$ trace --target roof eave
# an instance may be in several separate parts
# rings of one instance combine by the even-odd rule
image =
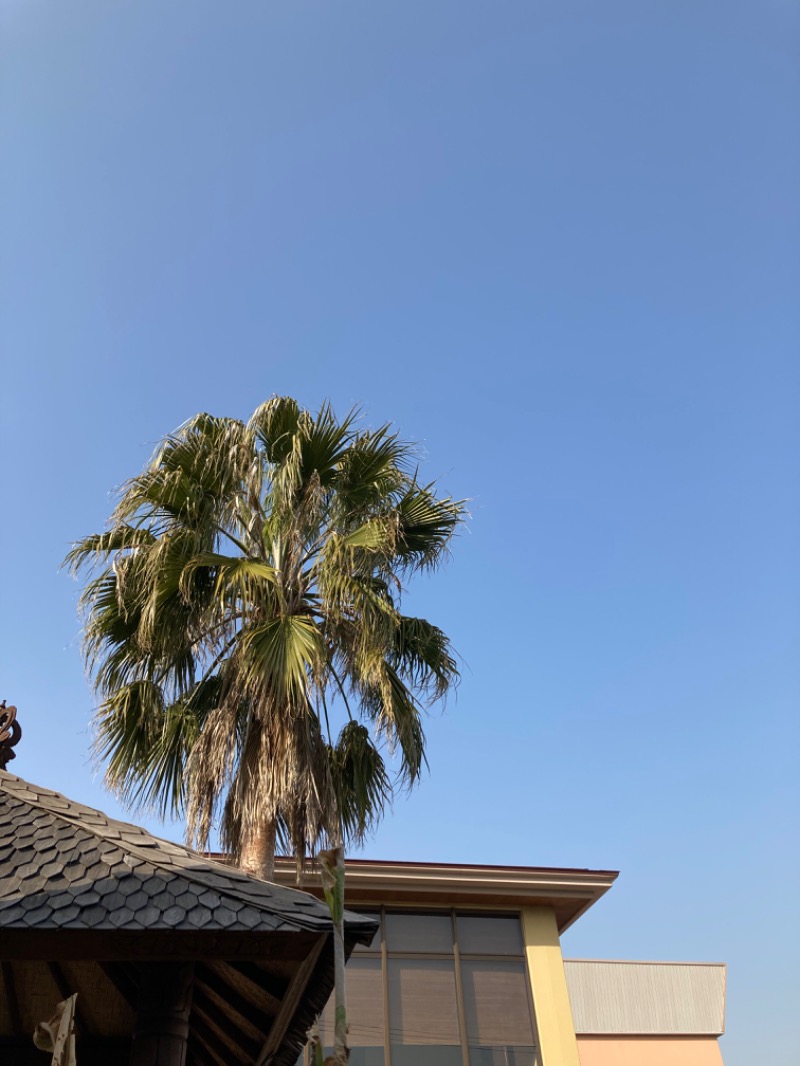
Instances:
[[[546,906],[552,907],[556,915],[559,931],[563,932],[588,910],[611,886],[618,876],[617,871],[607,871],[530,867],[352,860],[346,863],[346,895],[348,906],[395,905],[414,907],[443,906],[489,909],[501,909]],[[278,862],[276,881],[283,882],[294,874],[294,864]],[[304,879],[303,888],[318,895],[317,877],[313,872]]]

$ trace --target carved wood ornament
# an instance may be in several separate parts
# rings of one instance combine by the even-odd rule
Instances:
[[[18,743],[21,738],[22,730],[16,719],[17,710],[16,706],[7,706],[4,699],[0,705],[0,769],[5,769],[8,762],[16,757],[16,753],[12,750]]]

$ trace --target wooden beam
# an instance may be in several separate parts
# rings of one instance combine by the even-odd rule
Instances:
[[[252,1061],[258,1053],[263,1042],[263,1033],[257,1030],[254,1037],[249,1025],[246,1032],[227,1010],[227,1004],[220,1008],[217,1001],[210,998],[195,985],[193,1000],[193,1014],[203,1017],[214,1031],[225,1041],[240,1048],[245,1055],[248,1062]]]
[[[204,967],[196,974],[195,985],[195,994],[200,991],[217,1006],[227,1010],[233,1015],[235,1023],[242,1029],[246,1031],[261,1044],[270,1027],[273,1016],[257,1008],[219,975],[208,967]]]
[[[256,1066],[266,1066],[279,1049],[285,1038],[287,1032],[301,1001],[303,994],[320,958],[323,949],[328,939],[329,933],[320,936],[306,958],[296,970],[283,999],[280,1010],[273,1024],[272,1028],[256,1061]]]
[[[249,983],[257,988],[262,995],[264,991],[269,993],[278,1004],[282,1003],[284,997],[290,984],[289,980],[278,975],[270,973],[254,963],[238,960],[223,964],[222,970],[232,969]],[[313,951],[313,944],[308,948]]]
[[[69,998],[74,992],[79,993],[77,985],[71,986],[67,980],[63,970],[57,962],[48,962],[47,967],[57,987],[62,1000]],[[76,1031],[78,1035],[92,1035],[91,1029],[87,1022],[85,1012],[81,1006],[81,998],[79,994],[75,1006],[75,1019]]]
[[[197,1029],[193,1027],[190,1047],[195,1047],[202,1052],[208,1062],[220,1066],[230,1066],[230,1060],[220,1051],[215,1050],[211,1045]]]
[[[0,962],[0,971],[2,974],[3,983],[5,987],[12,1027],[13,1036],[21,1036],[25,1035],[19,1005],[11,964],[6,961]]]
[[[58,929],[38,928],[11,928],[3,930],[3,954],[6,959],[47,961],[57,959],[62,962],[84,960],[124,961],[134,963],[146,963],[155,959],[172,962],[241,959],[284,964],[298,962],[305,958],[320,933],[310,932],[262,932],[194,929],[190,931],[165,928],[138,930]]]
[[[221,1066],[231,1066],[232,1053],[238,1061],[249,1066],[253,1062],[253,1058],[248,1058],[241,1048],[234,1048],[224,1039],[219,1037],[215,1031],[210,1027],[205,1017],[193,1010],[192,1019],[192,1029],[196,1036],[213,1056]]]

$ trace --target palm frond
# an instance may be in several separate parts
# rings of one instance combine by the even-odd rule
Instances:
[[[366,726],[354,721],[346,724],[342,730],[335,745],[330,751],[330,758],[333,780],[345,843],[361,844],[383,815],[392,795],[391,779],[378,749],[373,743]]]
[[[398,621],[391,661],[398,672],[415,690],[426,693],[431,701],[444,698],[458,683],[459,673],[456,661],[452,653],[449,640],[443,631],[423,618],[401,616]]]
[[[150,753],[163,725],[165,708],[163,694],[159,686],[151,681],[137,680],[120,687],[103,701],[95,716],[94,755],[100,762],[107,762],[105,778],[107,785],[124,800],[143,796],[142,773],[146,768]]]
[[[300,416],[300,409],[296,401],[288,397],[274,396],[256,409],[249,422],[248,426],[262,446],[267,460],[270,464],[279,465],[291,454]]]
[[[263,624],[251,626],[242,632],[237,665],[241,675],[243,688],[247,691],[269,691],[275,701],[304,702],[314,674],[324,661],[325,651],[322,635],[311,617],[299,615],[289,615],[269,620]]]
[[[184,565],[180,579],[180,589],[185,598],[190,598],[193,581],[199,573],[213,582],[213,596],[224,605],[257,603],[264,598],[265,585],[271,590],[276,585],[277,575],[275,568],[259,559],[226,556],[217,553],[205,552],[192,558]]]
[[[152,545],[156,538],[150,530],[124,523],[120,523],[104,533],[95,534],[75,543],[66,557],[63,563],[74,576],[86,565],[93,565],[108,558],[110,554]]]
[[[414,483],[397,503],[396,510],[399,525],[398,534],[398,563],[417,569],[435,568],[446,553],[450,540],[465,518],[465,501],[456,501],[449,497],[440,499],[435,496],[432,485],[422,487]]]
[[[400,765],[400,777],[408,786],[416,783],[424,766],[428,766],[425,751],[425,741],[420,710],[412,694],[392,666],[387,664],[384,668],[382,683],[364,689],[362,698],[364,708],[376,724],[379,736],[387,738],[391,751],[399,749],[401,758]]]

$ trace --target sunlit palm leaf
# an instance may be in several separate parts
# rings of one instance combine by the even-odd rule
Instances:
[[[238,664],[242,677],[245,690],[268,689],[277,701],[303,701],[314,674],[321,668],[325,651],[321,634],[310,617],[288,615],[246,629],[241,638]]]

